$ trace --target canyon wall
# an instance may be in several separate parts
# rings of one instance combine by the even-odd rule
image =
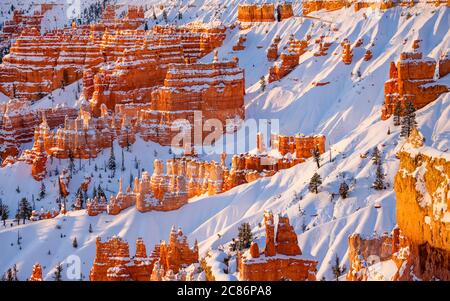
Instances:
[[[430,148],[417,143],[414,145],[410,143],[398,153],[400,160],[399,170],[395,178],[394,187],[397,199],[397,222],[403,234],[407,239],[409,250],[409,256],[407,260],[409,268],[399,277],[403,279],[410,279],[414,277],[425,280],[437,279],[450,280],[450,232],[449,228],[450,218],[449,178],[450,174],[450,157]]]
[[[287,217],[283,216],[279,216],[279,220],[276,235],[275,232],[274,218],[272,212],[265,212],[264,219],[266,230],[266,245],[264,251],[260,252],[259,247],[257,243],[252,243],[251,248],[242,253],[238,252],[237,268],[239,273],[239,279],[245,281],[274,281],[287,280],[300,281],[305,280],[314,281],[316,272],[317,261],[310,260],[302,258],[300,248],[298,245],[297,236]]]

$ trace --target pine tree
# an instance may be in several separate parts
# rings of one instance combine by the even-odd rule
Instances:
[[[334,276],[335,276],[336,281],[339,281],[339,277],[340,277],[345,274],[346,268],[347,267],[343,266],[341,267],[340,259],[339,258],[337,254],[336,253],[335,259],[335,263],[332,267],[332,271]]]
[[[345,181],[340,184],[339,193],[342,198],[342,199],[346,199],[348,195],[349,188]]]
[[[183,17],[181,11],[179,11],[178,14],[178,19],[181,20],[182,20]]]
[[[68,153],[69,162],[69,166],[70,174],[72,174],[75,167],[74,161],[74,157],[73,153],[71,149],[69,149],[69,155]]]
[[[242,223],[238,229],[238,234],[237,249],[242,250],[250,247],[252,240],[253,242],[253,237],[249,223]]]
[[[92,224],[89,224],[89,231],[88,229],[89,233],[93,233]]]
[[[379,161],[377,165],[376,173],[376,177],[374,182],[373,184],[373,188],[377,190],[383,190],[384,188],[384,179],[385,177],[383,172],[382,165],[381,161]]]
[[[24,224],[25,224],[25,221],[31,217],[32,209],[30,204],[26,198],[22,198],[19,204],[19,215],[18,217],[22,219]]]
[[[73,248],[77,248],[78,247],[77,238],[75,237],[72,242],[72,244]]]
[[[168,23],[168,18],[167,13],[164,9],[163,12],[164,13],[162,13],[164,21],[167,23]]]
[[[319,174],[317,173],[315,173],[312,177],[309,184],[309,188],[310,192],[316,193],[317,195],[318,191],[318,187],[322,184],[322,180]]]
[[[99,183],[97,190],[97,194],[99,198],[103,197],[106,198],[106,196],[101,186],[100,185]]]
[[[19,281],[18,278],[18,272],[16,264],[14,264],[13,267],[12,272],[12,276],[13,280],[11,281]]]
[[[372,161],[375,163],[373,164],[378,164],[381,160],[381,155],[379,150],[377,146],[375,147],[374,148],[372,154]]]
[[[39,194],[39,199],[41,200],[45,198],[46,194],[46,188],[44,183],[42,180]]]
[[[315,147],[311,152],[313,156],[314,160],[316,163],[318,170],[320,167],[321,155],[319,150],[318,147]]]
[[[122,148],[121,156],[121,160],[122,158],[121,163],[121,168],[122,172],[125,171],[124,158],[124,152]]]
[[[56,267],[53,277],[54,281],[62,281],[62,275],[63,267],[61,263],[59,263]]]
[[[259,83],[260,83],[260,87],[263,93],[265,91],[266,85],[266,81],[264,76],[261,76]]]
[[[399,101],[397,101],[394,108],[394,115],[393,119],[395,127],[400,125],[400,121],[402,113],[402,109],[401,102]]]
[[[9,215],[9,209],[7,205],[5,204],[1,204],[0,202],[0,218],[3,222],[3,225],[6,226],[6,220],[8,219]]]
[[[147,21],[144,26],[144,30],[147,31],[148,31],[149,28],[148,27]]]
[[[408,138],[410,135],[412,131],[417,125],[415,112],[415,108],[413,103],[409,101],[406,105],[405,112],[404,116],[401,121],[401,131],[400,136],[403,137]]]
[[[113,143],[111,143],[111,149],[110,156],[108,160],[108,168],[112,171],[112,175],[114,176],[116,167],[116,163],[115,159]]]

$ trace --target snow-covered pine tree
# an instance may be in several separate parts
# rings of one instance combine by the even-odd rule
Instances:
[[[3,222],[3,225],[6,226],[6,220],[8,219],[9,215],[9,209],[7,205],[5,204],[1,204],[0,202],[0,218]]]
[[[243,223],[239,226],[238,231],[238,236],[237,247],[240,251],[241,250],[249,248],[253,240],[253,235],[251,231],[251,228],[249,223]]]
[[[30,204],[26,198],[22,198],[19,204],[19,218],[23,219],[22,220],[25,225],[25,221],[31,217],[32,209]]]
[[[339,281],[339,277],[340,277],[345,274],[346,269],[345,265],[343,266],[341,266],[341,264],[339,256],[336,253],[335,259],[335,263],[332,267],[332,271],[334,276],[335,276],[336,281]]]
[[[266,85],[266,81],[264,76],[261,76],[260,81],[259,80],[260,87],[263,93],[265,91]]]
[[[381,160],[377,163],[376,176],[374,183],[373,184],[373,188],[377,190],[382,190],[385,188],[384,179],[385,177],[383,172]]]
[[[415,112],[415,108],[413,103],[409,101],[406,105],[405,109],[405,113],[404,116],[401,121],[401,131],[400,136],[403,137],[407,138],[411,135],[412,129],[416,127],[417,125]]]
[[[394,115],[393,119],[394,123],[395,126],[399,126],[400,124],[401,117],[402,111],[401,101],[397,101],[394,108]]]
[[[372,152],[372,162],[373,160],[374,164],[378,164],[381,160],[381,155],[379,150],[377,146],[375,146]]]
[[[78,246],[77,238],[75,237],[72,242],[72,244],[73,248],[77,248]]]
[[[108,160],[108,170],[109,168],[112,172],[112,176],[114,177],[115,172],[116,168],[116,164],[114,152],[114,148],[113,143],[111,143],[111,147],[110,156]]]
[[[318,147],[315,147],[311,152],[313,156],[314,160],[316,163],[318,170],[320,167],[321,155],[319,150]]]
[[[46,188],[44,183],[42,180],[39,194],[39,200],[41,200],[45,198],[46,194]]]
[[[349,187],[345,181],[341,183],[339,189],[339,193],[342,198],[342,199],[346,199],[348,195]]]
[[[60,263],[56,266],[55,271],[53,277],[54,281],[62,281],[62,275],[63,267],[61,263]]]
[[[309,184],[309,188],[310,192],[316,193],[317,195],[318,191],[318,187],[322,184],[322,180],[319,174],[317,173],[315,173],[312,177]]]

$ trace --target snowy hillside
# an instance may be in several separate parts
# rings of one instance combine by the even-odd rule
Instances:
[[[411,8],[393,8],[383,12],[365,9],[355,13],[352,8],[331,12],[317,12],[312,15],[318,19],[297,17],[280,23],[260,24],[245,30],[229,30],[224,45],[217,50],[220,58],[237,58],[246,75],[246,118],[280,119],[280,134],[324,134],[327,138],[327,151],[322,157],[322,166],[318,171],[312,159],[270,177],[237,187],[225,193],[210,197],[204,196],[194,198],[186,205],[177,211],[140,213],[134,208],[127,209],[117,216],[101,215],[91,218],[83,211],[69,212],[67,216],[11,227],[0,226],[0,245],[3,255],[0,261],[0,275],[16,263],[21,281],[30,276],[32,264],[39,261],[43,267],[45,279],[51,279],[55,265],[74,253],[82,258],[82,272],[86,281],[95,256],[95,241],[97,236],[104,238],[118,235],[130,242],[130,254],[135,253],[134,240],[141,236],[149,249],[161,240],[167,238],[172,225],[181,227],[191,243],[198,239],[201,254],[225,244],[236,236],[239,224],[249,222],[260,246],[264,244],[264,228],[258,225],[262,220],[264,210],[287,214],[296,231],[303,254],[319,261],[317,279],[332,279],[331,264],[337,254],[348,267],[347,248],[348,235],[355,233],[369,235],[391,231],[396,224],[395,209],[395,195],[391,187],[399,164],[395,155],[402,145],[398,127],[394,126],[392,120],[381,121],[381,109],[384,99],[383,83],[388,79],[390,61],[397,61],[401,51],[410,51],[414,39],[422,39],[421,50],[425,56],[437,59],[443,51],[450,49],[450,10],[445,7],[434,8],[418,6]],[[76,171],[68,189],[74,193],[86,175],[93,175],[93,187],[101,184],[108,196],[117,192],[117,183],[122,175],[127,186],[131,175],[136,176],[144,170],[152,171],[154,158],[167,159],[172,157],[168,148],[139,140],[128,150],[123,151],[125,171],[118,171],[113,178],[103,169],[110,153],[108,148],[96,159],[75,161]],[[268,84],[265,92],[261,92],[259,81],[262,76],[267,76],[271,63],[267,61],[266,50],[276,35],[281,35],[281,48],[285,46],[291,34],[302,40],[309,33],[313,40],[323,35],[333,43],[325,57],[313,57],[316,45],[311,43],[306,54],[302,55],[299,66],[279,82]],[[450,148],[450,93],[446,93],[434,102],[417,112],[418,127],[426,139],[426,144],[444,152]],[[30,176],[30,167],[22,162],[0,169],[0,198],[14,213],[21,198],[36,199],[42,186]],[[168,7],[174,3],[182,3],[183,22],[220,20],[228,24],[236,19],[238,0],[210,1],[164,1]],[[371,151],[377,146],[381,151],[388,189],[380,191],[372,189],[376,167],[371,160]],[[56,206],[54,200],[58,194],[57,175],[45,178],[46,196],[42,201],[35,201],[35,207],[49,209]],[[353,63],[349,66],[342,64],[340,42],[346,38],[353,43],[360,38],[364,40],[363,46],[354,50]],[[55,103],[78,107],[76,88],[79,83],[75,83],[62,95],[55,93]],[[311,194],[308,189],[309,180],[317,170],[323,181],[318,194]],[[69,165],[68,159],[47,161],[47,170],[63,169]],[[231,51],[240,34],[247,34],[245,50],[237,52]],[[341,199],[338,194],[339,186],[344,180],[350,185],[350,193],[347,199]],[[160,1],[131,0],[126,3],[148,4],[147,18],[152,14],[151,5]],[[33,104],[37,109],[53,105],[50,99],[45,98]],[[368,62],[363,60],[365,49],[370,47],[374,57]],[[121,149],[116,143],[114,150],[118,165],[122,159]],[[177,9],[169,11],[169,19],[175,19]],[[216,155],[202,155],[202,159],[219,159]],[[74,249],[71,242],[75,236],[80,247]],[[250,142],[249,150],[254,147],[253,137],[246,137]],[[319,82],[331,82],[325,86],[314,86]],[[18,235],[22,236],[20,248],[17,244]],[[212,61],[211,54],[201,60]],[[93,226],[93,233],[88,232],[89,225]],[[301,6],[295,5],[295,11],[299,12]],[[159,17],[161,12],[158,7],[155,11]],[[414,16],[408,17],[407,10]]]

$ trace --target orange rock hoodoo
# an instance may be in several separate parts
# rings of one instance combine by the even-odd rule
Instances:
[[[238,40],[237,44],[232,47],[233,51],[241,51],[245,49],[244,43],[248,40],[247,39],[246,35],[240,35]]]
[[[423,59],[421,53],[401,53],[400,60],[397,64],[391,62],[389,79],[385,84],[385,102],[382,111],[382,119],[386,121],[394,112],[397,101],[404,107],[407,102],[413,102],[415,109],[420,109],[437,99],[440,94],[450,91],[449,87],[434,80],[436,66],[436,62],[430,58]],[[439,74],[440,78],[447,76],[450,71],[450,59],[447,53],[441,57],[439,61]]]
[[[288,47],[287,52],[283,52],[280,57],[282,61],[274,63],[276,64],[270,68],[269,73],[269,82],[278,81],[292,71],[299,63],[299,59],[301,55],[305,53],[308,46],[307,41],[302,40],[298,40],[293,36],[291,36],[288,43]],[[272,45],[276,45],[277,49],[279,41],[277,38]],[[274,54],[273,52],[270,57],[273,58]]]
[[[350,42],[349,44],[348,42],[343,44],[342,61],[345,63],[343,64],[349,65],[352,63],[353,55],[351,48]]]
[[[233,155],[231,169],[224,166],[224,161],[220,164],[214,161],[207,162],[189,157],[185,157],[168,160],[166,164],[166,171],[164,172],[163,162],[159,160],[154,160],[154,167],[152,177],[145,171],[140,179],[135,178],[133,188],[129,187],[124,191],[121,179],[119,185],[119,193],[115,196],[111,196],[107,209],[105,203],[99,204],[99,200],[92,201],[87,210],[89,215],[96,215],[107,210],[110,215],[117,215],[123,210],[135,205],[140,212],[154,211],[168,211],[175,210],[186,204],[189,198],[205,194],[214,195],[227,191],[239,185],[251,182],[263,177],[271,176],[280,170],[289,168],[303,162],[312,156],[312,150],[317,148],[320,154],[324,154],[326,138],[322,135],[310,136],[299,135],[291,136],[272,135],[270,144],[273,149],[279,151],[279,156],[273,157],[268,155],[262,140],[262,135],[258,133],[257,140],[258,149],[256,154]]]
[[[130,258],[128,243],[118,237],[114,237],[106,242],[102,243],[100,238],[97,238],[96,247],[96,256],[90,272],[90,281],[138,281],[165,280],[166,274],[174,274],[179,273],[184,267],[198,262],[198,247],[196,242],[193,249],[189,248],[186,236],[182,232],[180,228],[177,232],[173,227],[169,239],[169,244],[164,241],[157,245],[151,255],[147,256],[145,244],[141,238],[137,239],[136,244],[136,255],[132,258]]]
[[[280,36],[277,35],[272,42],[272,43],[267,50],[267,59],[270,61],[276,61],[278,58],[278,46],[281,40]]]
[[[317,261],[302,259],[300,247],[298,245],[297,236],[287,217],[279,216],[278,227],[275,240],[275,232],[274,219],[271,212],[266,212],[264,218],[266,229],[266,246],[263,252],[260,253],[257,243],[253,243],[250,249],[244,252],[238,254],[238,260],[237,264],[240,280],[249,281],[276,281],[288,279],[296,281],[307,280],[316,280],[315,276],[316,272]]]
[[[43,281],[42,272],[42,268],[40,264],[39,263],[35,263],[37,264],[34,264],[32,270],[32,274],[29,280],[30,281]]]

